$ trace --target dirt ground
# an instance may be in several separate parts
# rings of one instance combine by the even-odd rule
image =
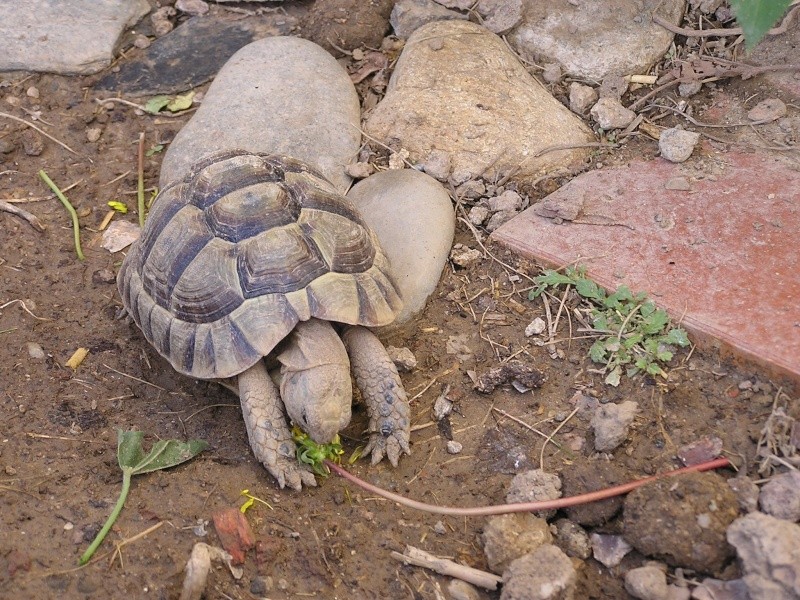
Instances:
[[[0,110],[36,122],[75,153],[16,122],[0,119],[0,141],[9,143],[10,151],[0,155],[0,199],[28,199],[22,207],[38,216],[47,228],[41,233],[16,216],[0,211],[0,598],[177,598],[183,578],[182,570],[196,541],[218,542],[210,521],[213,512],[243,503],[243,489],[271,503],[273,510],[257,505],[246,513],[259,542],[237,582],[223,567],[215,566],[208,584],[207,598],[433,598],[448,579],[394,561],[389,553],[410,544],[479,568],[487,568],[478,536],[485,521],[481,518],[443,518],[403,508],[359,491],[334,476],[303,492],[282,491],[251,455],[237,399],[219,385],[181,377],[150,347],[136,328],[116,318],[121,305],[113,280],[122,258],[101,248],[99,227],[113,198],[135,205],[137,136],[144,131],[148,146],[169,142],[191,115],[175,118],[139,116],[128,106],[101,107],[91,85],[99,78],[13,73],[0,76]],[[604,384],[587,357],[590,340],[560,341],[564,357],[555,359],[522,334],[528,322],[544,313],[541,301],[528,301],[525,281],[511,281],[513,273],[488,257],[465,269],[448,266],[423,316],[386,341],[413,350],[419,367],[402,376],[412,402],[412,453],[395,469],[385,463],[372,468],[363,461],[348,467],[366,480],[410,497],[437,504],[467,506],[503,503],[513,473],[539,466],[542,439],[500,411],[550,432],[573,406],[568,402],[577,389],[608,401],[635,400],[641,407],[630,436],[613,458],[632,478],[676,467],[676,448],[707,434],[721,437],[727,454],[744,457],[751,470],[756,443],[780,385],[749,365],[734,366],[711,351],[681,351],[673,361],[668,381],[638,377],[612,389]],[[122,481],[115,450],[118,428],[143,430],[147,445],[159,439],[204,439],[210,446],[200,457],[179,467],[135,478],[124,511],[92,564],[77,570],[76,562],[112,509]],[[474,391],[468,371],[484,372],[512,355],[543,371],[547,379],[542,388],[523,394],[506,387],[484,396]],[[620,577],[589,558],[579,573],[578,598],[627,598]],[[570,419],[558,435],[589,439],[582,450],[568,454],[547,446],[542,463],[546,470],[560,474],[577,462],[605,460],[593,452],[587,423]],[[85,261],[76,259],[67,213],[36,175],[41,168],[64,189],[80,215]],[[444,433],[432,422],[432,404],[448,384],[457,410],[451,417],[452,437],[463,445],[462,454],[448,455]],[[608,165],[656,152],[652,140],[634,138],[625,150],[597,153],[592,160]],[[764,84],[758,80],[722,84],[725,94],[742,105]],[[361,443],[367,415],[358,406],[344,440],[348,453]],[[162,152],[145,159],[145,186],[156,186]],[[538,269],[494,246],[495,256],[530,276]],[[690,100],[699,119],[714,97],[707,92]],[[79,346],[90,352],[76,371],[64,364]],[[448,353],[446,343],[456,337],[472,351],[463,357]],[[460,223],[455,241],[476,248],[474,235]],[[115,544],[160,523],[164,525],[112,553]],[[552,180],[535,192],[531,202],[564,182]],[[633,551],[621,567],[640,565],[645,558]],[[87,142],[87,129],[101,128],[99,141]],[[30,356],[29,343],[41,345],[44,358]],[[755,391],[738,389],[745,379],[758,384]],[[259,595],[258,575],[273,586]],[[614,520],[601,530],[618,531]],[[25,93],[35,86],[38,99]],[[558,338],[570,337],[564,325]]]

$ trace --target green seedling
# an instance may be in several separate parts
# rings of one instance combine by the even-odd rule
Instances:
[[[324,463],[326,459],[335,463],[339,463],[344,452],[342,448],[338,433],[330,444],[319,444],[314,441],[304,432],[295,426],[292,431],[293,438],[297,445],[297,458],[299,462],[310,466],[313,472],[324,477],[330,474]]]
[[[794,0],[731,0],[731,5],[736,16],[737,21],[744,33],[747,49],[752,50],[757,44],[788,10]]]
[[[613,386],[619,385],[623,371],[630,377],[642,372],[667,377],[662,365],[673,359],[675,346],[684,347],[690,344],[685,330],[672,326],[667,313],[641,292],[635,294],[626,286],[620,286],[612,295],[586,276],[584,267],[568,267],[562,274],[552,269],[533,279],[536,286],[529,293],[529,298],[533,300],[549,289],[556,289],[563,286],[573,286],[578,294],[589,304],[593,328],[597,338],[588,352],[592,361],[602,365],[606,383]]]
[[[116,200],[112,200],[107,203],[110,208],[119,213],[124,214],[128,213],[128,208],[126,204],[122,202]]]
[[[145,153],[145,157],[150,157],[158,153],[162,152],[164,148],[164,144],[155,144],[150,147]]]
[[[182,442],[178,440],[161,440],[155,443],[149,453],[145,454],[142,448],[143,433],[138,431],[128,431],[118,430],[118,442],[117,449],[118,463],[123,473],[122,488],[120,495],[112,512],[93,542],[79,559],[79,564],[84,565],[89,561],[108,533],[118,517],[123,507],[130,489],[131,480],[134,475],[139,475],[172,467],[192,459],[207,447],[207,442],[200,440],[191,440],[187,442]]]

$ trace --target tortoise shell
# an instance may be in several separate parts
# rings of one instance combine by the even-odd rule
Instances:
[[[118,275],[118,287],[125,307],[151,344],[181,373],[203,379],[230,377],[244,371],[270,352],[299,322],[313,317],[342,323],[378,326],[390,323],[403,305],[388,272],[389,265],[376,237],[353,207],[321,174],[298,160],[283,156],[232,151],[214,155],[196,163],[186,178],[161,190],[138,241],[131,246]]]

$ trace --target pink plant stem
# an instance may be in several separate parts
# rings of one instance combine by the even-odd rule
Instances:
[[[343,478],[368,491],[407,507],[435,514],[466,516],[478,516],[504,514],[516,512],[530,512],[563,508],[602,500],[627,493],[645,484],[664,478],[687,473],[705,471],[730,466],[730,461],[726,458],[718,458],[711,461],[666,472],[617,486],[580,495],[547,501],[521,503],[465,508],[433,505],[413,500],[385,490],[366,482],[350,473],[340,466],[326,460],[326,466]]]

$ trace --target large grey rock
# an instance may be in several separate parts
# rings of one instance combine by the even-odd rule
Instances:
[[[738,519],[731,524],[727,532],[727,540],[735,547],[743,569],[745,582],[751,600],[768,600],[781,598],[785,600],[800,599],[800,526],[762,513],[754,512]]]
[[[533,552],[513,561],[508,569],[503,575],[503,588],[499,600],[572,600],[575,596],[577,574],[572,562],[562,551],[555,546],[547,544],[540,547]]]
[[[407,38],[417,29],[423,25],[435,21],[458,19],[467,19],[466,15],[447,9],[431,0],[399,0],[393,8],[390,17],[390,22],[396,35],[401,38]]]
[[[21,2],[7,0],[0,2],[0,71],[20,70],[53,72],[68,74],[86,74],[98,72],[109,65],[113,58],[113,52],[120,34],[150,11],[149,3],[145,0],[29,0]]]
[[[527,513],[511,513],[489,517],[482,533],[482,539],[485,553],[489,567],[493,572],[502,573],[509,567],[512,562],[526,554],[533,552],[541,546],[552,542],[552,535],[546,521]]]
[[[759,504],[764,512],[775,517],[789,521],[800,522],[800,471],[790,471],[775,476],[760,489]]]
[[[343,193],[351,181],[343,169],[356,154],[360,144],[360,108],[357,94],[347,74],[331,55],[314,43],[296,37],[272,37],[253,42],[234,54],[221,70],[210,87],[198,111],[176,136],[163,161],[160,182],[161,186],[184,176],[193,162],[212,151],[239,148],[254,152],[270,152],[287,154],[315,166]]]
[[[347,195],[378,236],[389,259],[404,306],[394,325],[405,323],[422,310],[429,296],[435,289],[447,260],[453,240],[455,228],[455,215],[449,195],[440,183],[431,177],[416,170],[405,169],[380,172],[357,183]]]
[[[366,123],[367,133],[385,142],[408,149],[414,161],[425,162],[436,150],[450,153],[452,169],[450,179],[457,185],[481,175],[490,178],[501,177],[516,169],[516,176],[520,178],[551,171],[583,160],[587,155],[587,149],[572,149],[539,153],[551,146],[583,144],[594,140],[591,131],[532,78],[499,37],[474,23],[463,21],[439,21],[422,26],[409,38],[390,81],[385,98],[376,106]]]
[[[626,75],[644,73],[666,53],[674,37],[672,33],[652,22],[653,12],[676,25],[682,20],[685,0],[616,0],[612,2],[566,2],[562,0],[526,0],[523,22],[510,34],[509,41],[524,58],[536,62],[559,62],[566,73],[574,77],[599,81],[609,74]]]

